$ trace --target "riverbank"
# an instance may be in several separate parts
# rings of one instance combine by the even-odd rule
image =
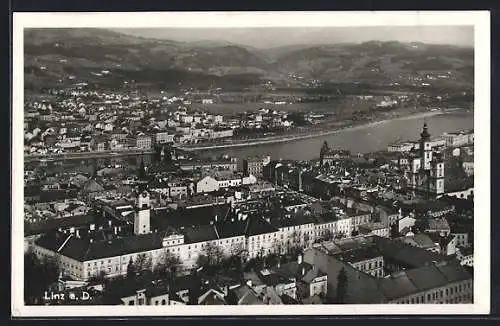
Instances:
[[[151,154],[155,153],[151,150],[126,149],[122,150],[112,150],[87,152],[65,153],[57,153],[42,155],[24,155],[24,162],[27,163],[45,161],[55,161],[68,160],[89,159],[98,158],[115,157],[132,156],[134,155]]]
[[[256,146],[275,143],[301,140],[326,136],[346,131],[352,131],[372,127],[392,121],[416,119],[429,117],[446,114],[454,111],[429,111],[427,112],[423,112],[387,119],[361,124],[355,125],[317,133],[292,136],[279,136],[247,141],[239,143],[232,143],[216,145],[198,146],[177,146],[181,150],[191,152],[204,150],[217,149],[241,147]]]

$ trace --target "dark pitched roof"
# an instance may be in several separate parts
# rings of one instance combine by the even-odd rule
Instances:
[[[260,235],[261,234],[277,232],[278,230],[268,222],[262,218],[261,218],[257,216],[249,216],[246,220],[247,223],[245,229],[245,234],[248,236]]]
[[[373,239],[378,248],[385,258],[389,258],[400,262],[410,266],[417,267],[424,266],[435,261],[444,261],[450,259],[445,256],[429,251],[414,247],[410,245],[401,242],[380,237],[374,235]]]
[[[182,232],[185,236],[184,240],[186,244],[187,243],[195,243],[209,241],[217,240],[219,238],[217,234],[213,225],[199,225],[201,226],[189,227],[185,228]]]
[[[214,224],[219,238],[228,238],[232,237],[241,236],[245,234],[245,228],[246,224],[245,221],[239,221],[235,219],[234,221],[229,220],[217,222]]]
[[[59,228],[65,228],[76,227],[76,228],[89,225],[89,224],[96,223],[99,219],[98,217],[92,214],[87,215],[82,215],[72,216],[64,218],[58,219],[51,219],[39,222],[33,223],[25,223],[24,228],[24,233],[26,236],[29,235],[40,234],[55,231]]]
[[[152,212],[151,217],[151,224],[153,229],[163,230],[169,227],[177,228],[184,227],[186,228],[195,225],[210,225],[210,222],[214,220],[216,215],[218,219],[223,219],[230,209],[230,204],[223,204],[221,205],[207,206],[203,207],[189,208],[190,209],[181,208],[171,211],[162,211]]]
[[[382,257],[382,254],[375,245],[364,246],[341,252],[334,255],[337,259],[351,263],[355,263],[369,259],[372,259],[378,257]]]
[[[40,246],[51,250],[81,262],[92,260],[118,256],[158,249],[162,248],[162,237],[157,233],[153,233],[115,238],[111,240],[101,240],[90,242],[90,238],[78,238],[73,235],[68,235],[57,232],[50,233],[36,240],[36,244]]]
[[[409,294],[418,292],[417,288],[408,277],[404,272],[386,279],[381,279],[377,281],[380,289],[387,299],[390,300],[400,298],[405,296]]]
[[[446,284],[447,280],[444,275],[439,272],[434,264],[429,265],[414,269],[410,269],[406,271],[406,275],[417,288],[422,290],[435,288]]]

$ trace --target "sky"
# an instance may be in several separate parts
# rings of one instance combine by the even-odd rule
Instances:
[[[317,28],[313,27],[301,28],[296,27],[288,28],[281,27],[273,28],[132,28],[127,29],[121,28],[110,29],[115,31],[137,36],[158,38],[186,42],[209,41],[221,41],[261,48],[268,48],[291,45],[349,43],[357,43],[375,40],[382,41],[421,42],[435,44],[446,44],[472,47],[474,43],[474,31],[472,26],[377,26],[375,27],[335,27]]]

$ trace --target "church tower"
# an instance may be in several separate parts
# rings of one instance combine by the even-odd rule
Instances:
[[[148,191],[144,191],[138,195],[136,202],[136,206],[134,220],[134,235],[145,234],[150,233],[150,197]]]
[[[444,194],[444,161],[440,153],[435,153],[432,160],[431,165],[430,175],[429,182],[429,192],[438,197]]]
[[[427,170],[427,171],[431,169],[432,153],[432,151],[430,139],[431,136],[428,131],[427,124],[425,121],[422,132],[420,135],[421,137],[419,147],[420,145],[420,156],[422,161],[421,164],[422,169]]]

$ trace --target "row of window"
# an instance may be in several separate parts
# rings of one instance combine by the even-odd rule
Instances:
[[[145,304],[145,300],[144,298],[140,298],[139,300],[138,298],[138,305],[143,305]],[[135,305],[135,300],[130,300],[128,304],[129,305]],[[166,300],[164,299],[161,300],[161,305],[166,305]],[[155,305],[159,305],[160,303],[160,301],[159,300],[155,300]]]
[[[357,266],[361,271],[365,270],[369,271],[376,268],[380,268],[383,267],[383,260],[381,260],[374,262],[361,263]]]
[[[464,294],[456,297],[452,299],[444,299],[446,300],[441,299],[438,301],[437,299],[433,299],[435,303],[444,304],[451,304],[472,302],[472,294],[468,293],[469,294]],[[427,302],[424,302],[424,296],[422,295],[423,296],[414,297],[410,299],[406,299],[401,301],[395,302],[398,304],[422,304]],[[429,299],[428,298],[427,303],[431,303],[433,302]]]

